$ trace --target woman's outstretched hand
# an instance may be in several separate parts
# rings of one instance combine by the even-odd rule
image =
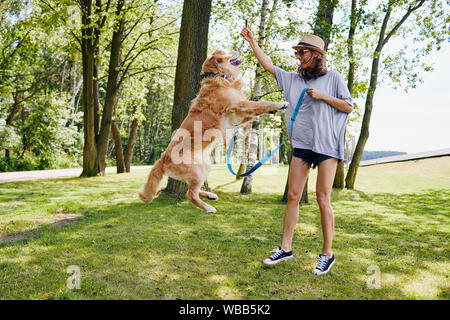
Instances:
[[[274,76],[275,76],[275,70],[271,60],[270,59],[263,51],[255,40],[252,33],[247,26],[244,26],[241,31],[241,35],[250,45],[258,61],[264,69]]]
[[[251,43],[255,40],[254,39],[252,32],[248,29],[245,25],[241,31],[241,35],[247,42]]]

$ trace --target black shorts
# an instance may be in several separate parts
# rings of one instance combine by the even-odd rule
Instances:
[[[294,148],[293,155],[294,156],[298,158],[300,158],[310,165],[313,169],[321,162],[328,159],[333,158],[333,157],[326,155],[317,153],[311,150],[306,149]]]

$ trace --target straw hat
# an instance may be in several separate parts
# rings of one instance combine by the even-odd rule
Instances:
[[[292,47],[292,48],[296,50],[302,48],[304,48],[314,50],[320,52],[320,53],[325,55],[327,53],[324,49],[324,42],[319,36],[308,34],[304,34],[306,35],[303,35],[300,41],[297,45]]]

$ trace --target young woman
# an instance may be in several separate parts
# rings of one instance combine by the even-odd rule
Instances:
[[[325,66],[326,54],[323,41],[320,37],[313,35],[304,35],[298,45],[294,46],[295,54],[300,63],[297,73],[286,71],[273,65],[270,59],[258,45],[249,29],[245,26],[241,32],[242,37],[248,42],[262,67],[274,76],[279,87],[283,90],[285,99],[290,105],[285,113],[288,125],[303,89],[308,87],[307,94],[289,135],[293,151],[289,173],[288,200],[284,217],[282,241],[280,246],[272,251],[273,255],[263,262],[267,264],[273,264],[293,258],[292,247],[292,242],[295,226],[298,220],[300,198],[311,167],[318,168],[316,188],[316,196],[320,211],[323,236],[323,246],[317,266],[312,272],[317,275],[326,274],[335,262],[335,258],[332,250],[332,244],[334,229],[334,216],[330,200],[331,192],[338,161],[342,161],[344,157],[344,142],[345,128],[348,116],[352,110],[353,102],[343,77],[337,71],[328,71]]]

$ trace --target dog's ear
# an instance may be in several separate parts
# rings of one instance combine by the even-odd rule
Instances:
[[[210,55],[205,61],[202,66],[202,70],[201,73],[210,72],[216,73],[217,69],[218,64],[215,56],[214,55]]]

